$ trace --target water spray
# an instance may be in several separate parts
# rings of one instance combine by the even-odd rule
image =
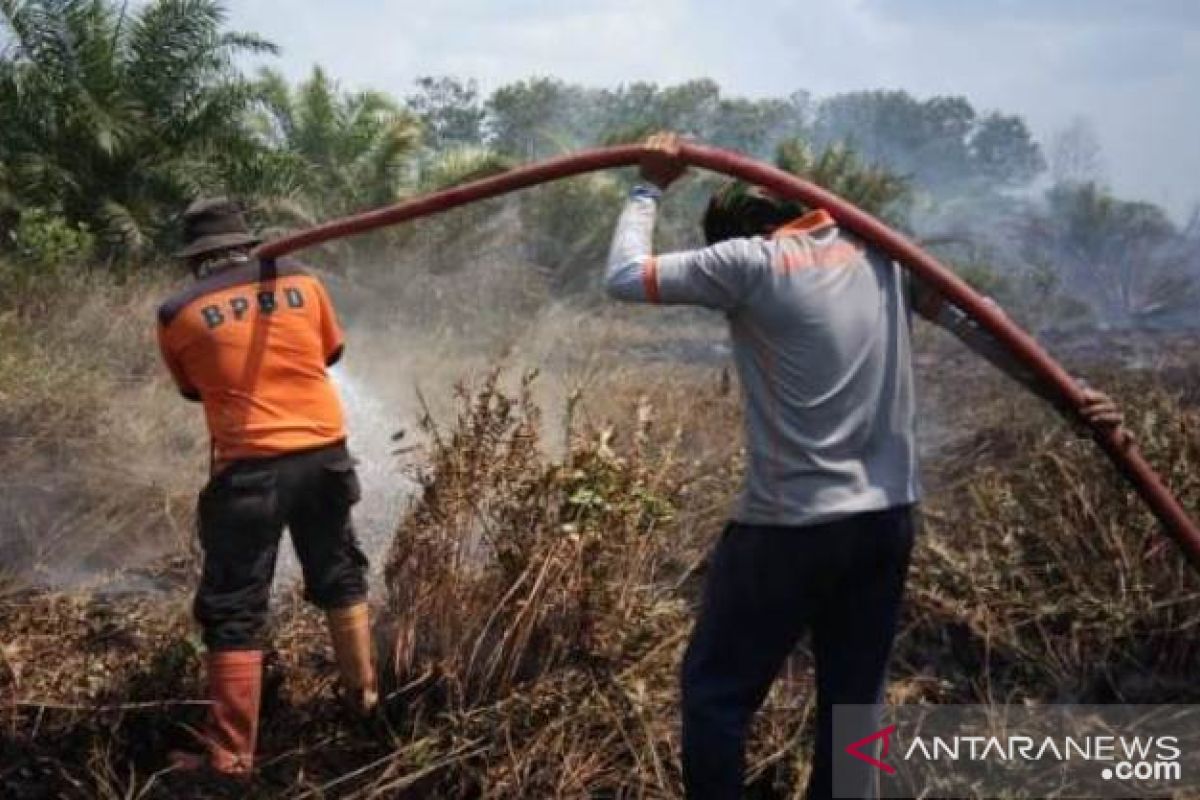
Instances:
[[[1083,407],[1084,389],[1028,333],[936,259],[900,233],[836,195],[780,169],[739,154],[692,143],[682,143],[677,157],[688,164],[757,184],[782,197],[827,210],[840,225],[895,260],[938,291],[1005,346],[1072,409]],[[653,152],[640,144],[589,150],[524,166],[490,177],[350,217],[335,220],[265,243],[254,252],[261,259],[272,259],[311,246],[438,213],[547,182],[607,169],[636,165]],[[1092,425],[1092,437],[1140,496],[1180,547],[1194,568],[1200,571],[1200,529],[1133,444],[1123,442],[1117,433]]]

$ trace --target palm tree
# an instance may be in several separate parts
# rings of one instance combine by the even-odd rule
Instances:
[[[291,162],[291,173],[299,177],[289,195],[270,199],[267,212],[285,225],[305,225],[400,201],[416,193],[438,189],[507,168],[508,162],[485,148],[463,145],[436,151],[422,145],[422,129],[418,118],[385,93],[370,90],[350,91],[343,89],[319,67],[314,67],[309,79],[292,88],[279,73],[265,69],[258,82],[266,101],[254,124],[265,146]],[[395,248],[410,240],[414,227],[408,225],[373,237],[373,244],[339,245],[325,250],[334,262],[352,260],[353,251]],[[440,238],[463,235],[463,218],[426,223],[423,229]]]
[[[286,169],[252,137],[243,120],[258,98],[257,86],[241,77],[233,62],[242,53],[275,53],[275,46],[253,35],[224,31],[225,11],[217,0],[155,0],[135,11],[107,0],[0,0],[0,32],[8,41],[0,55],[0,159],[7,167],[0,193],[11,203],[48,210],[96,232],[108,257],[138,256],[167,243],[170,216],[197,194],[205,191],[274,192],[289,181]]]
[[[909,198],[910,190],[907,180],[883,167],[864,163],[851,146],[844,143],[834,143],[818,151],[803,139],[795,138],[780,143],[776,156],[776,163],[782,169],[812,182],[842,197],[867,212],[892,222],[902,213],[904,202]]]
[[[1093,302],[1108,321],[1125,323],[1141,315],[1161,313],[1193,304],[1197,297],[1197,245],[1186,232],[1180,232],[1163,210],[1151,203],[1121,200],[1093,181],[1079,183],[1067,182],[1056,185],[1047,192],[1045,210],[1029,215],[1025,222],[1026,255],[1032,262],[1054,264],[1068,288]]]
[[[299,176],[290,208],[299,221],[307,223],[392,202],[404,196],[414,181],[414,161],[420,142],[420,128],[416,118],[383,93],[372,91],[345,92],[319,67],[315,67],[310,77],[293,89],[279,73],[264,69],[259,81],[266,103],[257,117],[257,129],[267,145],[291,158]]]

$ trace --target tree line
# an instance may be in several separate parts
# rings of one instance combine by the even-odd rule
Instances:
[[[1104,276],[1104,289],[1088,288],[1088,303],[1108,315],[1127,316],[1192,294],[1197,264],[1196,225],[1181,229],[1159,208],[1114,197],[1074,152],[1045,154],[1020,116],[977,109],[964,97],[917,98],[905,91],[858,91],[818,99],[802,90],[785,97],[752,99],[728,94],[710,79],[665,86],[640,81],[615,88],[588,88],[544,76],[511,83],[484,96],[475,82],[446,76],[421,77],[405,97],[345,87],[319,67],[294,86],[270,68],[249,75],[240,65],[246,55],[275,56],[279,48],[257,34],[229,30],[224,6],[216,0],[154,0],[135,9],[114,0],[0,0],[0,246],[10,260],[34,266],[85,263],[114,266],[153,262],[175,246],[178,212],[199,193],[224,192],[245,199],[257,224],[287,229],[397,200],[519,163],[587,146],[630,141],[661,128],[765,158],[844,194],[903,228],[958,224],[973,244],[947,250],[959,261],[986,265],[994,283],[1048,271],[1056,286],[1089,285],[1081,276]],[[527,257],[553,272],[601,250],[623,186],[620,178],[593,176],[531,196],[520,208]],[[975,244],[979,219],[1004,220],[1019,246],[988,247]],[[589,220],[595,229],[562,234],[567,220]],[[702,191],[697,188],[682,206],[694,213]]]

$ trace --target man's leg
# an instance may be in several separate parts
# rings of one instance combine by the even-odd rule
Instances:
[[[367,561],[358,544],[351,520],[351,508],[360,498],[359,484],[351,459],[344,447],[338,446],[309,456],[295,463],[289,482],[294,487],[290,523],[293,543],[302,566],[308,599],[325,611],[342,685],[351,708],[358,713],[367,714],[375,708],[378,699],[377,680],[372,652],[367,602]]]
[[[213,478],[202,493],[199,504],[200,538],[205,555],[201,580],[194,604],[195,616],[202,626],[205,644],[210,651],[261,649],[261,636],[267,618],[270,590],[282,527],[280,516],[275,473],[271,466],[242,461]]]
[[[203,629],[203,637],[209,652],[206,659],[208,691],[212,705],[202,733],[207,753],[202,757],[174,754],[173,759],[180,767],[193,769],[206,765],[224,774],[246,776],[251,771],[256,743],[261,684],[262,641],[279,538],[281,532],[274,472],[269,466],[244,461],[213,478],[201,494],[199,505],[200,540],[204,551],[203,570],[193,609]]]
[[[863,713],[860,719],[844,719],[846,730],[839,729],[836,742],[833,735],[833,709],[835,705],[874,706],[881,702],[885,687],[887,664],[895,633],[914,534],[912,510],[907,508],[857,515],[840,523],[847,528],[839,533],[847,547],[839,555],[838,576],[826,604],[816,613],[812,628],[818,691],[818,724],[816,748],[807,795],[810,800],[821,800],[832,797],[875,797],[878,775],[876,768],[845,753],[846,746],[876,732],[878,713]],[[834,782],[834,761],[838,764],[838,782]]]
[[[804,596],[804,576],[794,573],[794,551],[803,545],[795,529],[729,525],[711,557],[702,606],[683,662],[682,679],[684,781],[689,798],[740,798],[745,774],[744,747],[749,722],[763,701],[772,682],[803,631],[807,611]]]

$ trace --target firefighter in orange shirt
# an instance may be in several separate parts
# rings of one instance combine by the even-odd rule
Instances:
[[[198,515],[204,563],[193,611],[203,630],[210,711],[202,732],[204,753],[172,753],[173,762],[183,770],[209,769],[227,776],[248,777],[253,767],[261,688],[263,633],[282,528],[288,528],[303,571],[307,598],[326,612],[343,690],[351,707],[364,716],[374,711],[378,696],[369,635],[365,557],[356,540],[349,512],[361,493],[347,443],[342,406],[326,370],[342,355],[344,339],[331,303],[322,283],[293,262],[258,261],[249,252],[258,239],[250,233],[237,205],[223,198],[196,200],[183,215],[185,247],[176,255],[186,260],[197,280],[159,307],[158,333],[162,356],[183,397],[202,403],[213,445],[212,477],[199,496]]]

